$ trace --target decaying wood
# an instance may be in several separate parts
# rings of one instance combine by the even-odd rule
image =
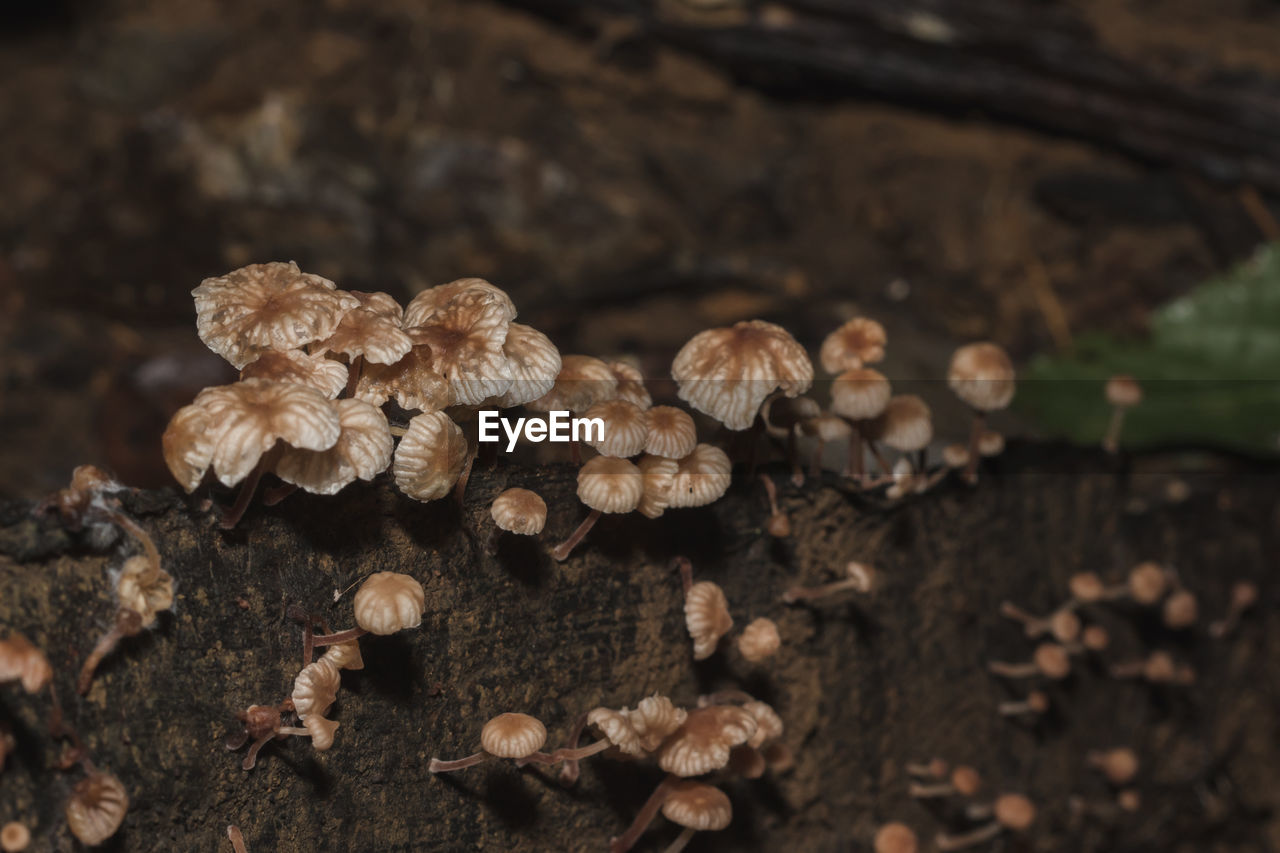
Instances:
[[[332,500],[297,494],[274,508],[253,507],[240,527],[229,532],[169,491],[128,495],[124,506],[155,537],[180,598],[155,631],[125,641],[103,664],[87,697],[74,697],[74,673],[113,613],[107,574],[121,558],[17,504],[0,508],[0,620],[47,649],[68,716],[97,762],[123,779],[134,804],[111,850],[224,850],[228,824],[240,827],[250,850],[602,850],[625,826],[662,775],[651,766],[598,757],[585,761],[577,787],[563,789],[552,770],[494,761],[445,778],[427,774],[428,758],[474,752],[483,720],[502,711],[526,711],[545,720],[555,746],[594,704],[628,705],[657,690],[689,703],[709,690],[741,688],[776,704],[798,763],[787,773],[723,783],[736,808],[731,828],[692,847],[705,850],[867,850],[875,825],[896,818],[925,835],[966,827],[958,808],[909,800],[904,764],[939,756],[978,767],[992,790],[1022,790],[1040,805],[1041,817],[1016,850],[1256,850],[1280,842],[1280,752],[1273,721],[1280,694],[1280,633],[1275,622],[1276,471],[1184,476],[1192,494],[1180,504],[1164,502],[1165,474],[1120,479],[1097,453],[1015,445],[974,490],[949,480],[933,493],[892,506],[858,497],[834,478],[795,490],[784,467],[771,468],[793,535],[775,540],[763,532],[770,510],[760,482],[743,474],[725,499],[709,508],[604,520],[568,562],[554,565],[545,551],[581,519],[569,467],[477,470],[461,510],[448,500],[422,506],[397,495],[384,483],[353,487]],[[1168,562],[1201,601],[1203,626],[1225,609],[1233,580],[1258,582],[1262,601],[1227,640],[1211,639],[1204,627],[1175,636],[1149,613],[1111,606],[1087,612],[1113,633],[1109,662],[1164,647],[1195,668],[1198,681],[1185,689],[1113,680],[1102,664],[1081,663],[1070,679],[1047,687],[1053,710],[1037,723],[998,717],[997,703],[1026,693],[987,674],[986,660],[1026,660],[1033,646],[998,610],[1003,599],[1044,614],[1062,600],[1070,574],[1090,569],[1115,580],[1142,558]],[[351,586],[376,569],[409,572],[427,587],[427,615],[420,630],[363,642],[366,670],[343,674],[335,747],[318,755],[299,737],[267,746],[251,773],[222,744],[237,709],[286,697],[301,660],[302,631],[285,613],[294,604],[321,616],[336,630],[350,624]],[[33,826],[36,850],[73,849],[61,810],[78,773],[54,770],[60,745],[47,735],[46,700],[0,688],[0,720],[12,729],[18,746],[1,773],[0,820],[20,819]],[[739,628],[760,615],[778,620],[784,645],[774,662],[750,667],[729,643],[706,663],[694,664],[683,624],[680,581],[668,563],[678,553],[691,558],[696,576],[723,584]],[[541,541],[496,537],[486,509],[499,490],[516,484],[540,491],[552,511]],[[1140,812],[1116,814],[1113,793],[1083,759],[1088,750],[1128,745],[1142,756]],[[837,578],[850,558],[875,565],[885,580],[879,593],[789,607],[778,601],[785,588]],[[660,850],[677,831],[660,820],[639,849]],[[1072,817],[1072,796],[1099,807],[1096,816]]]

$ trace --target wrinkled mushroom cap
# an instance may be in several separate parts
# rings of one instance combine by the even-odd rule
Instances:
[[[562,360],[559,351],[546,335],[529,326],[517,323],[510,323],[502,349],[506,360],[506,374],[512,381],[507,390],[494,401],[500,408],[509,408],[536,400],[549,392],[554,386],[562,367]]]
[[[378,364],[394,364],[408,354],[414,344],[401,326],[403,310],[389,294],[378,292],[370,293],[351,291],[351,295],[359,301],[359,306],[345,314],[333,334],[312,349],[322,352],[338,352],[353,358],[362,357],[368,362]]]
[[[577,493],[580,500],[591,509],[610,514],[625,513],[635,510],[643,495],[644,479],[639,468],[627,460],[600,456],[588,461],[579,471]]]
[[[891,397],[891,385],[888,379],[878,371],[868,368],[858,368],[845,371],[834,378],[831,384],[832,410],[835,414],[857,421],[874,419],[883,412]]]
[[[756,731],[757,723],[750,713],[733,706],[710,706],[689,712],[686,720],[663,744],[657,753],[659,765],[663,770],[681,777],[699,776],[727,765],[732,748],[746,743]]]
[[[1023,831],[1030,827],[1036,816],[1036,809],[1033,803],[1026,797],[1020,794],[1001,794],[994,803],[994,814],[998,822],[1003,826],[1015,831]]]
[[[732,807],[729,798],[717,788],[700,782],[682,781],[674,784],[662,806],[662,813],[666,818],[679,825],[697,831],[717,831],[726,828],[732,820]]]
[[[662,515],[669,505],[671,492],[679,466],[676,460],[652,455],[644,455],[636,464],[643,477],[643,490],[641,499],[637,507],[637,511],[649,518],[656,518]]]
[[[116,592],[120,605],[140,615],[144,628],[155,622],[157,613],[171,608],[173,603],[173,579],[166,571],[154,569],[149,559],[144,556],[135,556],[126,560],[116,581]]]
[[[330,399],[334,399],[345,389],[348,378],[348,366],[321,355],[310,355],[299,350],[279,351],[267,350],[241,370],[240,379],[259,379],[303,385],[317,389]]]
[[[472,289],[461,293],[447,303],[435,309],[427,319],[412,326],[416,343],[426,343],[431,349],[432,369],[448,381],[451,405],[475,405],[508,392],[512,382],[503,348],[511,319],[506,309],[509,300],[503,301],[487,291]]]
[[[243,267],[222,276],[208,278],[192,291],[197,312],[197,329],[202,342],[238,369],[242,368],[264,350],[291,350],[331,336],[346,312],[359,304],[355,297],[337,290],[333,282],[316,275],[301,272],[295,263],[270,262]]]
[[[868,434],[890,447],[903,452],[917,451],[926,448],[932,439],[933,434],[931,411],[921,398],[915,395],[899,395],[890,399],[881,414],[871,422]]]
[[[646,423],[648,429],[644,449],[645,453],[670,459],[680,459],[692,453],[697,445],[697,433],[695,424],[691,416],[683,410],[672,406],[656,406],[645,411]]]
[[[539,750],[546,743],[547,733],[545,727],[537,718],[521,713],[503,713],[489,720],[482,729],[481,744],[484,751],[496,757],[516,759],[525,758]]]
[[[425,591],[417,580],[406,574],[391,572],[378,572],[370,576],[361,586],[354,597],[354,610],[357,624],[366,631],[378,635],[389,635],[405,629],[419,627],[425,607]]]
[[[370,480],[390,466],[393,449],[393,441],[387,419],[380,409],[358,399],[335,400],[341,428],[339,439],[332,447],[322,451],[303,450],[291,447],[284,450],[275,466],[275,473],[283,480],[312,493],[333,495],[356,479]]]
[[[602,707],[598,707],[589,712],[587,720],[589,724],[595,726],[606,740],[623,753],[639,757],[644,754],[639,735],[624,712],[616,711]]]
[[[744,659],[753,663],[757,663],[767,659],[777,652],[782,642],[775,622],[763,616],[754,620],[745,627],[738,639],[738,648]]]
[[[326,751],[332,747],[339,724],[337,721],[324,718],[320,713],[313,713],[303,721],[306,729],[310,735],[313,748],[318,751]]]
[[[113,775],[103,772],[94,772],[76,784],[66,806],[66,819],[73,835],[82,843],[89,846],[100,845],[117,832],[125,816],[129,803],[127,792],[121,782]]]
[[[46,686],[52,677],[52,669],[45,655],[22,634],[13,631],[5,640],[0,641],[0,682],[20,681],[25,691],[30,694],[36,694]]]
[[[466,439],[458,426],[442,412],[427,412],[414,417],[395,452],[392,468],[396,483],[400,490],[411,498],[424,502],[439,499],[448,494],[460,477],[467,455]]]
[[[805,392],[813,381],[813,367],[805,351],[786,330],[775,324],[754,320],[740,322],[731,327],[710,329],[697,334],[679,351],[672,365],[672,376],[677,382],[679,397],[698,410],[714,418],[732,430],[743,430],[750,427],[765,398],[776,389],[791,398]]]
[[[450,386],[448,381],[435,370],[431,346],[426,341],[426,336],[418,330],[410,329],[407,333],[413,345],[408,354],[391,364],[364,364],[354,397],[379,407],[393,397],[403,409],[433,412],[446,408],[450,402]]]
[[[562,359],[562,366],[551,389],[537,399],[527,403],[527,408],[536,411],[545,411],[567,410],[575,413],[584,411],[596,403],[617,397],[618,380],[608,365],[599,359],[582,355],[564,355]]]
[[[648,423],[645,411],[635,404],[622,399],[613,399],[594,404],[583,413],[582,418],[599,418],[603,422],[602,438],[588,442],[604,456],[626,459],[637,455],[645,449],[648,432]]]
[[[339,669],[332,660],[323,656],[304,667],[296,677],[291,696],[296,713],[304,722],[312,715],[323,715],[334,702],[340,685],[340,676]]]
[[[506,292],[483,279],[471,277],[460,279],[422,291],[415,296],[405,308],[403,319],[405,328],[425,325],[464,297],[480,297],[498,306],[503,317],[508,323],[516,317],[516,309]]]
[[[719,447],[699,443],[691,454],[679,460],[677,472],[670,493],[670,506],[675,508],[703,506],[719,499],[727,491],[731,478],[731,464],[727,455]]]
[[[535,535],[541,532],[546,520],[547,508],[543,499],[534,492],[521,488],[512,488],[504,491],[494,501],[491,508],[491,515],[497,526],[503,530],[520,535]]]
[[[162,450],[167,467],[188,494],[198,487],[211,463],[214,450],[214,444],[209,417],[201,406],[189,405],[178,410],[170,421],[162,437]]]
[[[713,654],[721,638],[732,628],[733,622],[723,590],[714,582],[702,581],[692,585],[685,598],[684,608],[687,628],[694,645],[694,660],[702,660]]]
[[[756,720],[757,727],[755,732],[746,744],[754,748],[759,748],[768,742],[781,737],[784,732],[784,723],[773,707],[766,703],[758,700],[753,700],[743,703],[742,708]]]
[[[634,710],[623,709],[620,713],[625,716],[640,737],[641,745],[646,752],[653,752],[686,721],[688,715],[687,711],[674,705],[669,698],[658,694],[641,699]]]
[[[352,640],[329,646],[320,659],[327,660],[339,670],[362,670],[364,666],[358,640]]]
[[[873,842],[874,853],[918,853],[918,839],[916,833],[904,824],[896,822],[892,822],[882,825],[877,831]]]
[[[948,372],[948,383],[953,392],[963,401],[978,411],[991,411],[1006,408],[1012,400],[1016,388],[1014,368],[1008,356],[1002,348],[992,343],[984,342],[963,346],[954,352]]]
[[[1132,376],[1127,374],[1117,374],[1108,379],[1105,385],[1105,395],[1107,402],[1116,407],[1129,408],[1137,405],[1141,402],[1143,395],[1142,388],[1138,381]]]
[[[879,323],[866,317],[854,317],[824,338],[820,351],[820,361],[825,371],[833,375],[883,360],[887,336],[883,326]]]
[[[619,361],[609,361],[607,365],[617,381],[616,392],[617,398],[632,403],[642,410],[648,410],[652,405],[652,398],[645,385],[643,375],[640,370],[627,362]]]

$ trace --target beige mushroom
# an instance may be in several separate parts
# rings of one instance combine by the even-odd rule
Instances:
[[[489,720],[482,729],[481,738],[482,751],[461,759],[447,761],[431,758],[428,769],[430,773],[451,772],[476,765],[491,757],[514,759],[526,758],[538,752],[546,742],[547,733],[544,725],[534,717],[520,713],[503,713]]]
[[[495,499],[491,507],[491,516],[500,529],[519,535],[536,535],[542,531],[546,520],[547,508],[542,498],[534,492],[521,488],[512,488],[504,491]]]
[[[831,383],[832,413],[848,420],[853,429],[850,439],[850,456],[848,470],[852,476],[862,477],[865,471],[862,442],[865,424],[883,413],[891,398],[891,384],[885,376],[876,370],[860,367],[844,371],[834,378]]]
[[[603,457],[630,458],[644,451],[648,435],[648,423],[645,411],[632,402],[618,398],[595,403],[582,414],[584,418],[602,420],[603,426],[600,437],[589,442]]]
[[[746,743],[756,732],[757,722],[749,712],[734,706],[714,705],[690,711],[684,723],[662,744],[657,753],[659,766],[666,771],[680,777],[699,776],[727,766],[732,748]]]
[[[865,317],[854,317],[829,334],[822,343],[819,359],[824,369],[833,375],[882,361],[884,357],[887,340],[886,332],[880,323]]]
[[[31,833],[25,824],[17,821],[10,821],[0,828],[0,849],[6,853],[21,853],[27,849],[31,840]]]
[[[323,715],[335,701],[340,684],[339,668],[329,659],[322,657],[303,668],[296,677],[291,696],[295,711],[304,722],[312,715]]]
[[[436,371],[433,353],[426,333],[416,329],[409,329],[406,333],[412,344],[410,352],[392,364],[367,364],[363,366],[353,396],[375,406],[381,406],[393,397],[399,406],[409,411],[436,412],[450,405],[450,383]]]
[[[761,617],[754,620],[744,628],[737,641],[739,652],[745,660],[758,664],[776,654],[780,647],[781,640],[776,623],[770,619]]]
[[[1106,381],[1104,392],[1106,400],[1113,408],[1112,415],[1102,442],[1103,449],[1110,453],[1116,453],[1119,448],[1120,436],[1127,410],[1141,403],[1143,396],[1142,386],[1135,378],[1127,374],[1116,374]]]
[[[52,678],[52,669],[45,655],[22,634],[14,632],[0,642],[0,683],[19,681],[26,693],[35,694],[43,690]]]
[[[406,323],[412,323],[416,343],[430,346],[432,369],[448,381],[450,405],[476,405],[491,397],[497,397],[508,391],[513,381],[503,348],[511,319],[507,307],[510,301],[497,297],[487,289],[465,289],[445,303],[434,308],[429,316],[416,323],[410,319],[417,297],[406,311]]]
[[[643,477],[643,489],[641,499],[637,507],[637,511],[649,518],[656,518],[661,516],[670,504],[672,490],[679,467],[678,462],[673,459],[646,454],[639,459],[636,464]]]
[[[698,507],[717,501],[726,492],[731,480],[731,464],[727,455],[719,447],[699,443],[691,454],[679,460],[678,467],[671,489],[669,506],[673,508]]]
[[[358,361],[387,365],[396,363],[407,355],[414,344],[402,328],[403,308],[387,293],[350,291],[350,295],[360,304],[345,314],[332,335],[312,347],[313,351],[322,353],[333,352],[348,356],[354,369],[358,369]]]
[[[985,418],[989,412],[1007,408],[1015,393],[1016,383],[1014,368],[1006,352],[996,344],[985,342],[963,346],[954,352],[948,371],[948,384],[952,391],[975,411],[969,447],[970,456],[964,477],[970,482],[977,482],[978,442],[985,428]]]
[[[579,499],[592,510],[571,536],[553,550],[552,555],[558,561],[564,561],[576,546],[592,528],[602,513],[619,514],[630,512],[636,509],[643,495],[644,478],[639,468],[627,460],[600,456],[588,461],[579,471],[577,492]]]
[[[692,585],[686,593],[684,607],[687,630],[693,642],[694,660],[703,660],[714,653],[721,638],[731,630],[733,622],[724,592],[717,584],[707,581],[701,581]]]
[[[471,277],[460,279],[424,290],[416,295],[404,309],[403,325],[407,328],[425,325],[434,320],[438,314],[449,309],[466,297],[482,298],[497,305],[504,320],[509,323],[517,316],[516,309],[506,292],[483,279]]]
[[[624,361],[609,361],[607,365],[617,381],[616,392],[616,398],[630,402],[642,410],[647,410],[652,407],[652,398],[646,387],[643,375],[639,369]]]
[[[240,379],[258,379],[303,385],[317,389],[330,399],[336,398],[346,388],[348,380],[348,367],[321,354],[310,355],[299,350],[279,351],[267,350],[241,370]]]
[[[371,480],[390,466],[394,445],[387,419],[380,409],[358,399],[335,400],[341,428],[339,439],[331,448],[319,451],[284,448],[273,470],[282,480],[313,493],[329,495],[335,494],[356,479]]]
[[[509,388],[495,399],[495,404],[503,409],[529,403],[540,398],[552,389],[562,368],[562,358],[557,348],[543,333],[531,327],[517,323],[510,323],[503,346],[503,353],[506,360],[506,375],[512,380]]]
[[[647,430],[644,451],[650,455],[673,459],[681,459],[692,453],[697,445],[697,436],[696,427],[691,416],[683,410],[672,406],[655,406],[645,412]]]
[[[377,635],[389,635],[405,629],[419,627],[425,608],[425,591],[419,582],[407,574],[392,572],[378,572],[369,576],[356,593],[353,603],[356,622],[362,630]],[[320,637],[315,644],[320,645]]]
[[[402,492],[413,499],[426,502],[447,496],[462,474],[468,453],[467,443],[461,429],[443,412],[427,412],[414,417],[395,452],[392,470],[397,485]]]
[[[113,775],[103,772],[93,772],[75,785],[66,806],[66,819],[72,834],[82,843],[88,846],[99,846],[116,833],[122,823],[129,806],[128,795],[122,783]]]
[[[916,833],[902,822],[890,822],[879,827],[873,841],[873,847],[874,853],[918,853],[918,839]]]
[[[617,394],[618,380],[609,365],[599,359],[582,355],[564,355],[562,359],[562,366],[551,389],[538,398],[525,404],[528,409],[542,412],[565,410],[577,413],[583,412],[596,403],[615,398]]]
[[[987,842],[1007,830],[1017,832],[1025,831],[1033,824],[1036,816],[1036,808],[1028,798],[1020,794],[1002,794],[992,804],[991,809],[994,819],[988,824],[960,835],[939,834],[935,839],[935,844],[941,853],[948,853]]]
[[[673,785],[662,806],[662,814],[669,820],[683,827],[683,831],[672,844],[667,847],[665,853],[678,853],[685,848],[695,832],[724,830],[732,820],[732,805],[727,796],[717,788],[700,782],[680,781]]]

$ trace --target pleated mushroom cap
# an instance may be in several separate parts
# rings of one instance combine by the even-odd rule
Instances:
[[[547,734],[545,727],[537,718],[521,713],[503,713],[489,720],[482,729],[481,744],[484,751],[495,757],[517,759],[525,758],[541,749],[546,742]]]
[[[474,405],[507,392],[512,383],[503,349],[511,320],[507,307],[510,303],[483,289],[468,289],[434,310],[425,320],[412,326],[416,342],[426,343],[431,349],[431,369],[448,380],[450,405]],[[406,323],[410,319],[406,310]]]
[[[644,479],[640,469],[628,461],[599,455],[588,461],[579,471],[577,493],[580,500],[591,509],[610,514],[627,513],[636,509],[643,495]]]
[[[687,630],[693,642],[695,660],[702,660],[713,654],[720,640],[734,626],[727,600],[722,589],[714,582],[702,581],[692,585],[685,598],[684,610]]]
[[[700,776],[728,765],[732,748],[746,743],[756,731],[757,723],[748,712],[733,706],[711,706],[690,711],[685,721],[662,745],[657,753],[659,766],[666,771],[682,777]]]
[[[652,405],[652,398],[645,385],[644,377],[640,370],[627,362],[619,361],[611,361],[606,363],[617,381],[616,392],[617,398],[631,402],[642,410],[648,410]]]
[[[466,440],[458,426],[443,412],[427,412],[414,417],[395,452],[392,470],[397,486],[407,496],[423,502],[439,499],[449,494],[461,474],[467,455]]]
[[[626,459],[638,455],[644,450],[648,434],[648,423],[645,412],[634,403],[621,399],[613,399],[594,404],[583,413],[582,417],[590,419],[598,418],[604,423],[601,438],[588,442],[604,456]]]
[[[310,735],[313,748],[318,751],[326,751],[332,747],[339,724],[336,720],[327,719],[318,713],[314,713],[304,720],[304,726]]]
[[[820,361],[825,371],[833,375],[882,361],[884,357],[887,334],[880,323],[865,317],[855,317],[850,320],[828,335],[824,340],[820,350]]]
[[[364,666],[358,640],[351,640],[346,642],[335,644],[328,647],[320,659],[328,661],[339,670],[362,670]]]
[[[126,560],[116,581],[116,594],[120,605],[140,615],[144,627],[149,626],[155,622],[159,612],[170,609],[173,603],[173,578],[162,569],[156,569],[146,556],[135,556]]]
[[[305,666],[295,678],[291,697],[296,713],[305,722],[312,714],[323,715],[334,702],[340,685],[339,669],[331,660],[323,657]]]
[[[626,716],[640,738],[642,748],[647,752],[653,752],[687,720],[688,713],[685,709],[677,707],[668,697],[657,694],[641,699],[634,710],[623,709],[620,713]]]
[[[784,328],[771,323],[754,320],[740,322],[730,327],[709,329],[696,335],[679,351],[672,365],[672,376],[677,382],[679,398],[733,430],[743,430],[750,427],[765,398],[775,390],[781,390],[785,396],[793,397],[805,392],[813,381],[813,368],[806,352]]]
[[[996,344],[984,342],[959,347],[953,355],[948,372],[948,384],[952,391],[963,401],[978,411],[991,411],[1006,408],[1013,398],[1016,387],[1015,371],[1006,352]]]
[[[536,400],[549,392],[553,387],[562,367],[562,359],[558,350],[546,335],[529,326],[511,322],[502,348],[506,361],[506,374],[512,381],[507,390],[494,401],[500,408],[509,408]]]
[[[504,491],[495,499],[491,507],[491,516],[500,529],[519,535],[535,535],[541,532],[545,524],[547,508],[543,499],[533,491],[520,488],[512,488]]]
[[[334,399],[345,389],[348,379],[348,369],[346,365],[328,358],[321,354],[310,355],[300,350],[279,351],[269,350],[264,352],[243,368],[240,373],[240,379],[263,379],[275,382],[285,382],[308,386],[317,389],[330,399]]]
[[[662,813],[666,818],[683,827],[699,831],[716,831],[725,829],[732,821],[732,807],[729,798],[717,788],[700,782],[682,781],[675,784],[662,806]]]
[[[328,337],[334,332],[345,313],[360,304],[356,298],[336,288],[333,282],[319,276],[302,272],[294,262],[249,265],[222,276],[208,278],[192,291],[197,312],[197,329],[202,342],[240,370],[264,350],[292,350]]]
[[[677,472],[670,493],[670,506],[674,508],[703,506],[719,499],[727,491],[731,478],[731,463],[726,453],[717,447],[699,443],[691,454],[679,460]]]
[[[479,296],[498,306],[505,321],[509,323],[517,316],[516,308],[505,291],[481,278],[470,277],[460,279],[421,291],[409,302],[404,311],[403,325],[407,328],[425,325],[462,298]]]
[[[583,355],[564,355],[562,359],[562,366],[551,389],[538,398],[526,404],[529,409],[542,412],[564,410],[577,413],[584,411],[596,403],[617,397],[618,379],[606,363],[599,359]]]
[[[672,490],[679,467],[676,460],[647,454],[640,458],[636,464],[643,477],[643,489],[641,499],[637,507],[637,511],[649,518],[656,518],[661,516],[670,504]]]
[[[334,333],[313,348],[322,352],[337,352],[353,358],[363,357],[366,362],[377,364],[394,364],[408,354],[414,344],[402,328],[403,308],[387,293],[350,291],[360,304],[345,314]]]
[[[784,723],[773,707],[766,703],[758,700],[751,700],[742,705],[743,710],[747,711],[755,720],[757,724],[756,731],[747,742],[748,747],[759,748],[768,742],[781,737],[784,732]]]
[[[635,756],[642,756],[645,752],[638,734],[625,713],[602,707],[598,707],[589,712],[587,720],[589,724],[595,726],[606,740],[623,753]]]
[[[409,329],[406,333],[412,344],[410,351],[396,362],[389,364],[367,364],[363,367],[354,397],[379,407],[392,397],[403,408],[410,411],[434,412],[446,408],[450,403],[450,383],[436,371],[432,349],[425,334],[416,329]]]
[[[899,395],[890,399],[884,410],[870,425],[869,436],[899,451],[912,452],[926,448],[932,440],[933,434],[931,411],[921,398],[915,395]]]
[[[697,446],[697,433],[695,424],[691,416],[683,410],[672,406],[657,406],[648,409],[645,413],[648,430],[644,450],[647,454],[678,460],[691,454]]]
[[[854,368],[841,373],[831,383],[831,412],[854,421],[870,420],[883,412],[891,397],[891,386],[889,380],[878,371],[868,368]]]
[[[19,681],[27,693],[35,694],[43,690],[52,677],[52,669],[45,655],[22,634],[13,631],[5,640],[0,641],[0,683],[14,681]]]
[[[174,414],[162,436],[162,451],[167,466],[174,477],[187,493],[193,492],[201,482],[212,461],[214,446],[211,422],[203,407],[192,404],[183,407]]]
[[[353,602],[356,621],[360,628],[377,635],[389,635],[405,629],[419,627],[425,607],[425,591],[417,580],[406,574],[391,572],[379,572],[372,575],[365,581],[357,592]]]
[[[767,659],[776,653],[780,647],[781,641],[777,627],[773,620],[763,617],[754,620],[745,627],[738,639],[738,648],[744,659],[753,663],[758,663]]]
[[[327,450],[315,451],[286,448],[275,465],[275,473],[283,480],[309,492],[328,495],[335,494],[356,479],[371,480],[390,466],[394,443],[387,420],[380,409],[358,399],[335,400],[341,426],[339,440]]]
[[[100,845],[116,833],[122,823],[129,806],[128,795],[122,783],[113,775],[103,772],[94,772],[75,785],[66,806],[66,819],[72,834],[82,843],[88,846]]]

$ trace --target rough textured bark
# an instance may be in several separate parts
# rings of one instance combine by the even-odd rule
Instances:
[[[796,490],[774,469],[794,535],[779,541],[762,532],[769,512],[760,482],[742,475],[726,499],[706,509],[671,512],[662,519],[606,518],[566,564],[552,564],[545,552],[581,519],[569,468],[477,470],[461,511],[450,501],[416,505],[382,483],[351,488],[332,500],[298,494],[271,510],[253,506],[240,528],[227,533],[171,492],[136,493],[125,506],[155,536],[181,597],[156,630],[122,643],[81,701],[71,695],[75,672],[113,612],[107,573],[120,562],[119,545],[102,550],[19,503],[0,508],[0,619],[48,650],[61,698],[97,763],[122,778],[134,802],[123,829],[106,850],[226,850],[225,825],[239,824],[252,851],[475,849],[600,850],[624,827],[662,775],[652,766],[597,757],[587,761],[577,787],[563,790],[552,772],[495,761],[445,778],[426,773],[430,756],[457,757],[475,751],[484,719],[512,709],[543,718],[556,745],[580,713],[596,704],[627,705],[656,690],[686,702],[709,690],[741,686],[777,706],[798,761],[789,773],[723,783],[736,808],[730,829],[694,839],[694,850],[866,850],[878,822],[903,819],[923,834],[964,826],[955,807],[918,805],[907,797],[903,763],[936,755],[978,767],[993,790],[1023,790],[1041,806],[1037,824],[1012,850],[1254,850],[1280,845],[1280,754],[1273,720],[1280,694],[1280,631],[1273,617],[1277,505],[1274,469],[1185,475],[1191,497],[1174,505],[1160,497],[1169,474],[1119,476],[1095,453],[1015,445],[974,490],[949,481],[932,493],[891,507],[850,492],[835,477]],[[1166,647],[1197,668],[1196,685],[1169,689],[1113,680],[1098,664],[1079,664],[1072,678],[1048,687],[1054,710],[1036,725],[997,717],[996,703],[1023,692],[988,675],[984,661],[1027,659],[1033,645],[996,612],[1003,598],[1043,613],[1064,597],[1068,575],[1090,569],[1115,580],[1142,558],[1171,562],[1202,603],[1201,627],[1175,636],[1149,614],[1120,606],[1087,611],[1114,635],[1108,661]],[[301,631],[283,612],[296,604],[322,615],[337,629],[350,623],[351,585],[376,569],[409,572],[427,587],[427,615],[420,630],[363,642],[366,670],[343,674],[336,745],[321,755],[297,738],[267,746],[251,773],[222,744],[236,709],[284,698],[301,663]],[[61,808],[78,773],[53,770],[59,747],[45,734],[46,700],[0,688],[0,720],[12,727],[19,747],[1,774],[0,817],[34,824],[35,850],[73,849]],[[667,568],[676,553],[692,559],[697,577],[724,585],[739,628],[759,615],[778,620],[785,645],[772,663],[748,666],[729,643],[711,660],[694,665],[683,623],[679,578]],[[1140,751],[1142,810],[1133,815],[1071,819],[1069,796],[1106,806],[1113,794],[1083,760],[1086,750],[1120,745]],[[850,558],[877,565],[886,581],[879,594],[791,608],[778,603],[785,587],[828,579]],[[486,509],[499,490],[516,484],[539,490],[552,510],[541,541],[496,537]],[[1243,577],[1259,583],[1263,600],[1231,639],[1211,640],[1202,625],[1223,611],[1230,583]],[[659,850],[677,831],[660,820],[639,849]]]

